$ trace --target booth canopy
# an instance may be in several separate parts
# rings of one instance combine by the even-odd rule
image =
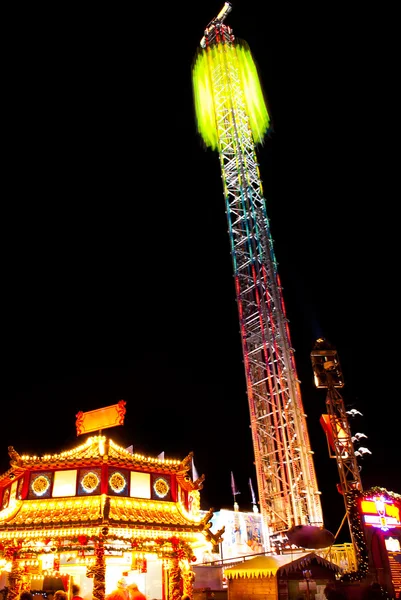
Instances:
[[[315,552],[295,556],[294,554],[263,556],[257,556],[225,570],[225,575],[228,579],[239,578],[250,578],[275,576],[278,570],[281,573],[288,573],[291,571],[296,571],[307,567],[314,561],[338,573],[343,571],[336,565],[316,554]]]

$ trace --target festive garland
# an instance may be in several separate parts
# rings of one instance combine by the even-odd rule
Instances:
[[[92,596],[94,600],[105,600],[105,581],[106,569],[104,560],[104,556],[105,550],[103,545],[99,545],[95,551],[96,560],[96,564],[87,569],[87,576],[93,578],[94,582]]]
[[[369,554],[358,504],[359,500],[363,498],[367,498],[375,495],[386,496],[394,500],[401,501],[401,494],[389,491],[385,488],[376,486],[364,491],[356,490],[350,490],[346,495],[347,511],[349,516],[351,535],[354,541],[358,570],[346,573],[340,578],[340,581],[347,582],[360,581],[365,578],[368,573],[369,565]]]
[[[194,582],[196,577],[194,572],[193,571],[188,569],[187,571],[181,573],[183,581],[183,593],[188,595],[191,599],[192,598]]]
[[[95,544],[89,542],[98,543],[101,538],[94,536],[89,537],[84,535],[69,539],[64,545],[60,540],[53,542],[56,545],[48,546],[52,541],[48,537],[43,541],[48,547],[42,548],[34,548],[23,546],[21,540],[17,546],[0,544],[0,557],[4,557],[8,560],[29,558],[30,556],[43,554],[45,552],[66,552],[77,551],[83,554],[95,551]],[[116,536],[109,536],[108,539],[112,540],[123,539],[130,543],[131,549],[138,552],[149,551],[155,551],[163,554],[169,557],[181,559],[186,559],[192,562],[197,560],[189,543],[183,541],[175,535],[168,538],[159,537],[155,538],[151,537],[127,540]],[[123,547],[111,544],[103,546],[105,552],[118,551],[124,551]]]
[[[171,556],[180,560],[183,559],[187,559],[192,562],[194,562],[197,560],[193,553],[192,547],[187,543],[181,540],[177,536],[172,536],[169,538],[156,538],[155,541],[160,547],[161,552],[163,550],[163,546],[166,546],[167,544],[171,545],[171,552],[169,552],[169,556]],[[134,547],[135,542],[131,545]]]
[[[13,541],[8,545],[0,544],[0,554],[11,560],[26,558],[30,555],[43,554],[44,551],[54,552],[78,551],[83,554],[87,551],[94,551],[96,562],[87,569],[87,576],[94,579],[93,600],[105,600],[105,576],[106,570],[104,558],[105,552],[113,550],[123,550],[120,546],[108,545],[103,545],[104,538],[109,531],[105,529],[103,537],[80,535],[64,542],[60,540],[54,541],[49,538],[43,540],[48,547],[39,549],[23,546],[22,540],[17,542]],[[133,552],[150,551],[157,551],[160,555],[173,560],[173,566],[170,572],[170,597],[174,600],[179,600],[180,596],[179,584],[181,571],[179,565],[180,560],[187,560],[193,562],[197,560],[190,545],[176,536],[154,538],[150,537],[137,539],[133,538],[129,541],[124,538],[118,538],[118,536],[107,536],[111,540],[122,539],[129,543]],[[186,573],[186,588],[191,589],[193,579],[190,573]],[[14,564],[15,573],[19,573],[16,562]],[[13,592],[17,593],[17,587],[13,585]],[[17,600],[13,596],[10,600]],[[89,541],[93,544],[88,545]]]
[[[170,568],[169,575],[169,599],[174,600],[180,600],[181,596],[180,589],[181,571],[178,562],[174,561]]]
[[[363,496],[369,495],[358,490],[350,490],[345,496],[351,531],[351,536],[354,541],[356,555],[356,559],[358,567],[357,571],[352,571],[345,574],[340,578],[340,581],[347,582],[360,581],[365,578],[368,572],[369,558],[368,549],[364,533],[358,506],[359,499]]]
[[[385,488],[379,487],[380,486],[375,486],[364,492],[362,494],[363,497],[367,497],[373,495],[384,495],[390,497],[391,499],[401,501],[401,494],[396,493],[391,491],[389,491]]]

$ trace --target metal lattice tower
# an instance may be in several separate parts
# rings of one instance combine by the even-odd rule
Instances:
[[[361,491],[363,490],[359,466],[356,458],[352,434],[343,398],[338,390],[344,386],[343,376],[337,352],[325,339],[319,338],[316,342],[315,347],[311,353],[311,357],[316,388],[327,390],[326,403],[328,421],[324,426],[327,437],[330,457],[336,460],[340,481],[340,489],[344,499],[346,514],[348,521],[352,543],[358,561],[359,553],[359,546],[354,537],[354,533],[349,512],[349,505],[347,499],[350,493],[356,490]]]
[[[296,525],[323,525],[321,505],[304,411],[286,314],[255,149],[262,135],[251,128],[252,117],[247,96],[249,80],[244,74],[243,51],[249,51],[245,43],[235,39],[232,30],[222,23],[232,8],[227,2],[222,11],[207,27],[201,42],[194,68],[206,73],[199,87],[208,88],[208,101],[198,99],[197,114],[211,104],[213,113],[207,115],[208,122],[213,122],[212,134],[203,136],[207,144],[219,152],[235,282],[235,287],[239,318],[261,515],[270,534],[284,532]],[[197,90],[194,82],[195,100]]]

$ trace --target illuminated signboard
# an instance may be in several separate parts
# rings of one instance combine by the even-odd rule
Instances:
[[[368,526],[378,527],[384,531],[387,531],[392,528],[401,528],[400,513],[400,504],[385,496],[373,496],[373,497],[363,499],[360,505],[364,523]]]

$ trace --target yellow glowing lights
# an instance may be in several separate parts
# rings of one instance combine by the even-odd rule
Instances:
[[[251,54],[249,48],[243,45],[237,45],[238,64],[246,101],[247,111],[250,121],[250,125],[255,143],[261,143],[268,129],[270,121],[256,67]]]
[[[78,453],[82,452],[92,445],[98,441],[103,440],[103,443],[106,438],[102,436],[88,438],[85,443],[78,447],[72,450],[66,451],[62,453],[52,455],[48,454],[44,455],[41,457],[36,456],[22,455],[21,459],[25,461],[41,461],[45,462],[53,460],[62,460],[74,457]]]
[[[213,50],[199,52],[193,70],[193,86],[195,110],[197,120],[198,130],[204,141],[207,146],[217,150],[217,129],[215,119],[213,92],[211,76],[209,71],[208,58],[207,52],[213,53]]]
[[[79,535],[100,536],[101,532],[101,528],[91,528],[88,527],[84,528],[69,528],[58,530],[46,530],[46,537],[53,538],[63,538],[67,539],[76,537]],[[4,539],[4,540],[16,538],[21,539],[43,538],[43,530],[22,529],[17,531],[0,531],[0,539]],[[36,546],[44,545],[42,541],[39,540],[35,542]]]
[[[78,458],[88,457],[95,458],[97,453],[103,459],[107,457],[107,438],[104,436],[91,436],[81,445],[71,450],[56,454],[46,454],[39,457],[36,455],[22,455],[21,458],[23,462],[39,462],[43,463],[50,462],[75,460]],[[154,464],[161,464],[169,466],[180,465],[182,461],[174,459],[163,459],[151,457],[139,454],[133,454],[126,449],[118,445],[109,438],[109,445],[111,449],[130,458],[133,462],[137,461],[146,462]]]
[[[110,447],[117,451],[125,453],[129,456],[136,460],[157,463],[162,463],[168,465],[178,465],[182,462],[180,460],[172,459],[162,459],[151,457],[135,453],[136,454],[132,454],[124,448],[116,444],[110,439]]]
[[[87,472],[83,478],[82,477],[81,485],[84,490],[89,493],[93,492],[97,488],[100,483],[100,480],[97,474],[93,472]]]
[[[2,521],[4,522],[8,520],[14,516],[22,506],[22,501],[14,499],[9,503],[8,507],[4,508],[5,509],[0,510],[0,524]]]
[[[43,475],[40,475],[34,479],[31,485],[33,491],[37,496],[41,496],[44,495],[50,486],[50,482],[49,478]]]
[[[249,48],[246,43],[237,41],[236,45],[216,44],[198,52],[193,69],[193,87],[195,108],[198,130],[206,145],[214,149],[218,149],[221,135],[233,124],[233,119],[240,110],[242,118],[247,116],[254,143],[260,143],[269,128],[270,121],[256,67]],[[223,127],[216,123],[215,101],[214,86],[219,104],[219,116],[224,114],[225,123]]]
[[[109,484],[111,488],[115,493],[119,493],[123,491],[127,484],[125,478],[122,474],[118,472],[114,472],[110,477],[109,480]]]

